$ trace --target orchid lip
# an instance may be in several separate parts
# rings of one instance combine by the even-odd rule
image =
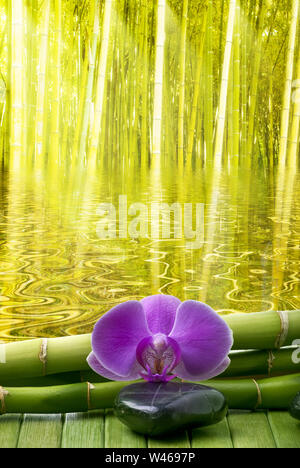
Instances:
[[[176,377],[169,375],[178,364],[181,356],[180,349],[176,341],[160,333],[153,336],[144,338],[137,346],[136,354],[137,360],[147,373],[147,374],[142,373],[140,374],[146,381],[159,381],[166,382]]]

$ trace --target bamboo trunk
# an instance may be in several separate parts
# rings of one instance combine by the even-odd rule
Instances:
[[[184,163],[184,126],[185,104],[185,76],[186,54],[186,44],[187,24],[188,4],[188,0],[184,0],[183,3],[182,15],[181,30],[180,52],[179,63],[179,99],[178,122],[178,162],[179,170],[182,171]]]
[[[264,23],[267,10],[267,1],[263,0],[261,3],[258,22],[259,26],[258,26],[256,46],[254,56],[253,74],[251,83],[250,92],[249,118],[248,129],[247,154],[246,163],[246,167],[250,167],[252,163],[255,125],[255,117],[257,105],[257,97],[259,78],[259,74],[261,65],[263,32]]]
[[[242,15],[242,34],[241,59],[242,63],[241,68],[241,111],[242,115],[241,134],[242,132],[241,141],[241,158],[244,162],[246,156],[247,148],[247,131],[248,127],[247,114],[248,86],[247,81],[247,68],[248,56],[247,39],[248,41],[247,32],[247,21],[246,8],[247,2],[244,0],[242,6],[243,4]]]
[[[256,350],[232,352],[229,356],[231,361],[230,365],[226,371],[217,377],[219,379],[230,378],[253,377],[272,377],[280,375],[288,375],[300,373],[300,349],[294,346],[275,350]],[[28,378],[24,375],[17,378],[6,378],[0,377],[0,385],[7,387],[39,387],[57,385],[63,385],[88,381],[94,383],[107,382],[108,380],[97,374],[88,368],[87,364],[84,364],[87,370],[81,370]]]
[[[37,24],[38,4],[38,0],[28,0],[28,6],[27,4],[29,23],[27,32],[29,49],[27,59],[27,95],[28,105],[27,128],[27,146],[26,150],[27,154],[28,162],[32,162],[33,152],[34,154],[35,130],[35,114],[36,98],[37,54],[35,46],[37,39]]]
[[[61,61],[62,39],[62,0],[55,0],[55,36],[54,57],[53,90],[53,96],[51,110],[51,118],[50,141],[50,156],[52,163],[56,164],[60,163],[60,101],[61,79]]]
[[[239,1],[236,6],[236,19],[234,39],[234,46],[233,69],[233,77],[234,81],[233,86],[233,158],[232,162],[234,167],[238,167],[239,162],[240,148],[240,67],[241,63],[240,56],[240,41],[241,37],[240,30],[240,23],[241,13]]]
[[[188,136],[187,157],[186,165],[188,171],[190,169],[192,162],[194,143],[195,137],[196,123],[198,107],[198,102],[200,93],[201,83],[201,74],[203,62],[203,53],[205,37],[207,23],[208,11],[209,10],[205,9],[204,17],[202,23],[202,28],[199,43],[199,48],[197,58],[197,65],[195,79],[195,83],[193,92],[192,109],[189,124]]]
[[[132,382],[117,382],[94,384],[82,383],[49,387],[24,387],[16,388],[12,387],[0,388],[0,414],[15,413],[54,414],[76,412],[85,412],[89,410],[102,409],[113,407],[114,401],[120,390]],[[250,410],[263,409],[287,409],[290,403],[299,390],[300,384],[300,373],[290,376],[284,376],[260,380],[249,379],[243,380],[213,380],[201,383],[221,391],[225,396],[231,409],[246,409]]]
[[[87,140],[89,121],[92,96],[94,80],[97,46],[99,36],[100,32],[100,5],[98,0],[97,0],[95,4],[95,10],[93,32],[92,36],[91,45],[87,51],[88,55],[88,69],[87,86],[83,96],[85,96],[81,119],[82,123],[81,132],[79,126],[75,134],[80,133],[79,155],[79,161],[82,161],[84,158],[87,145]],[[76,161],[77,155],[76,145],[73,149],[73,153],[72,155],[73,161]]]
[[[103,409],[112,407],[115,398],[121,389],[125,386],[123,382],[119,383],[113,382],[114,383],[98,384],[92,385],[88,383],[83,383],[46,387],[34,387],[6,388],[0,387],[0,414],[11,413],[55,414],[71,412],[84,412],[94,409]]]
[[[10,123],[10,137],[11,159],[14,168],[18,169],[21,165],[22,155],[23,133],[24,135],[23,123],[24,101],[23,103],[24,71],[24,21],[23,0],[10,0],[9,2],[11,25],[10,31],[11,35],[10,39],[11,43],[11,56],[9,61],[11,65],[10,76]]]
[[[155,46],[156,50],[155,65],[155,76],[153,104],[153,119],[152,142],[152,160],[155,174],[160,164],[161,150],[161,137],[162,117],[163,87],[164,65],[164,56],[165,34],[166,0],[158,0],[157,13],[156,45]]]
[[[237,377],[253,377],[258,376],[267,377],[292,374],[300,372],[300,350],[296,347],[289,347],[278,350],[256,350],[232,352],[230,355],[231,363],[227,370],[218,377],[222,378]]]
[[[2,387],[43,387],[63,385],[67,385],[76,383],[80,383],[88,381],[92,383],[100,383],[109,382],[109,380],[104,378],[90,370],[86,369],[88,370],[82,371],[64,372],[57,374],[53,374],[44,376],[28,378],[24,377],[8,379],[1,379],[0,383]]]
[[[295,83],[296,85],[294,89],[294,103],[293,116],[291,126],[291,130],[289,142],[288,159],[288,166],[296,172],[297,168],[297,158],[299,151],[299,142],[300,120],[300,45],[299,43],[298,51],[298,55],[296,73],[296,78]]]
[[[285,166],[286,162],[288,143],[288,139],[290,116],[291,99],[292,83],[294,67],[294,63],[295,47],[297,30],[299,11],[299,0],[293,0],[292,16],[289,37],[288,53],[286,69],[286,78],[283,101],[283,105],[281,119],[281,130],[280,141],[279,160],[279,164],[281,168]]]
[[[279,410],[287,410],[291,402],[299,390],[300,386],[300,374],[293,374],[295,375],[282,376],[258,380],[253,379],[231,380],[213,380],[205,382],[205,384],[214,388],[223,393],[227,400],[230,409],[256,410],[260,409]]]
[[[38,168],[41,169],[44,163],[43,157],[44,155],[46,143],[45,144],[46,136],[46,120],[47,116],[46,107],[47,83],[47,66],[48,62],[49,34],[50,12],[50,0],[45,0],[42,6],[43,14],[42,24],[40,34],[39,64],[38,69],[38,82],[35,123],[35,158]]]
[[[207,52],[206,75],[206,83],[204,96],[205,104],[204,114],[205,122],[205,158],[206,164],[212,164],[213,154],[213,141],[214,119],[214,85],[213,62],[213,19],[213,2],[214,1],[210,0],[208,4],[208,16],[207,39]]]
[[[223,31],[224,16],[225,4],[225,0],[221,0],[221,4],[220,21],[219,43],[218,57],[218,61],[219,81],[219,85],[223,84],[222,83],[221,77],[222,69],[222,61],[223,57],[222,56],[223,40],[224,30]]]
[[[272,173],[273,173],[274,159],[274,116],[273,118],[274,113],[273,92],[274,86],[274,81],[272,71],[270,73],[270,86],[269,107],[269,120],[270,118],[269,127],[269,166]]]
[[[148,86],[149,65],[148,64],[148,7],[147,2],[148,1],[144,0],[142,4],[144,25],[143,32],[143,63],[142,86],[142,94],[143,98],[142,100],[141,121],[142,119],[141,128],[141,161],[142,171],[143,173],[148,164],[148,155],[149,153],[148,146]]]
[[[90,146],[89,149],[89,154],[88,158],[91,164],[96,161],[99,142],[101,129],[104,99],[104,94],[106,78],[107,62],[111,24],[113,4],[114,0],[105,0],[105,9],[103,23],[103,30],[101,46],[101,50],[97,74],[95,105],[94,120],[92,125]]]
[[[10,40],[12,31],[12,15],[11,0],[6,0],[7,16],[7,26],[6,33],[8,42],[7,49],[7,64],[6,68],[7,80],[6,85],[5,106],[6,110],[5,117],[5,135],[4,158],[4,165],[8,167],[10,159],[10,144],[11,122],[11,111],[10,113],[11,105],[11,96],[12,64],[12,41]]]
[[[227,31],[227,36],[224,56],[224,60],[222,74],[222,81],[221,88],[217,122],[216,139],[215,147],[214,166],[218,170],[221,166],[222,162],[226,115],[227,102],[228,90],[228,86],[230,67],[232,52],[232,47],[234,27],[235,18],[236,10],[236,0],[231,0],[230,5],[228,22]]]
[[[91,350],[91,336],[87,334],[60,338],[38,339],[21,342],[9,343],[3,346],[3,351],[6,358],[6,364],[0,364],[0,379],[14,379],[16,375],[28,378],[89,369],[86,359]],[[300,311],[291,311],[283,313],[271,312],[248,314],[230,314],[223,317],[233,331],[234,339],[233,349],[237,350],[256,349],[274,349],[291,345],[300,337]]]
[[[74,99],[72,99],[72,91],[74,83],[74,69],[77,63],[73,60],[76,55],[76,49],[75,47],[77,31],[76,20],[76,16],[78,9],[78,4],[68,24],[64,24],[64,35],[69,33],[72,39],[68,48],[68,54],[66,58],[64,70],[65,90],[62,101],[62,117],[63,127],[61,149],[61,159],[66,163],[68,160],[70,144],[69,146],[70,131],[72,128],[73,115],[72,108],[72,104],[74,103]]]

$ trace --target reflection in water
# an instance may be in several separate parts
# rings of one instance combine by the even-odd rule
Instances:
[[[69,173],[49,171],[43,175],[30,170],[1,175],[0,235],[1,307],[0,338],[6,340],[40,336],[51,336],[89,332],[98,317],[118,302],[159,292],[176,295],[181,299],[196,299],[205,301],[221,312],[250,312],[263,310],[300,308],[299,295],[300,186],[297,174],[292,171],[285,171],[283,182],[276,189],[263,171],[241,172],[234,175],[226,168],[212,178],[208,168],[190,172],[178,178],[175,166],[161,172],[160,183],[149,171],[142,173],[136,169],[123,175],[108,168],[75,168]],[[184,240],[125,239],[101,240],[97,235],[98,207],[101,202],[113,202],[117,208],[119,197],[123,194],[128,196],[128,206],[136,201],[148,205],[153,202],[205,203],[205,243],[200,250],[186,250]]]
[[[300,103],[297,99],[300,64],[297,40],[298,2],[259,1],[242,2],[218,0],[198,1],[92,0],[84,1],[0,0],[0,340],[89,332],[100,315],[119,302],[160,292],[177,295],[180,299],[199,299],[224,313],[300,308],[299,295],[300,185],[297,171]],[[109,202],[117,206],[120,195],[127,195],[128,207],[133,203],[203,203],[205,207],[205,243],[197,250],[188,250],[184,239],[158,240],[150,237],[101,240],[97,234],[100,204]],[[288,103],[293,79],[292,103]]]

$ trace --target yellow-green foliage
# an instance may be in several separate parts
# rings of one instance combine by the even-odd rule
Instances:
[[[283,166],[290,156],[294,166],[298,153],[298,110],[291,101],[291,83],[298,78],[297,58],[299,54],[299,0],[168,0],[0,0],[0,159],[3,164],[19,167],[26,163],[45,168],[49,162],[56,165],[89,161],[93,165],[112,159],[124,166],[141,163],[145,166],[152,160],[158,161],[178,158],[179,166],[196,160],[202,164],[219,164],[227,163],[251,165],[260,163],[274,165],[279,157]]]

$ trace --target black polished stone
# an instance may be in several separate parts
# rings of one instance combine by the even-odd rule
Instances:
[[[209,387],[195,384],[175,382],[163,383],[146,383],[136,383],[123,388],[116,399],[115,404],[115,414],[121,421],[131,429],[137,432],[151,436],[156,436],[168,434],[177,430],[191,428],[207,426],[220,422],[226,416],[228,408],[224,395],[218,391]]]
[[[300,420],[300,392],[299,392],[294,399],[290,407],[290,412],[291,416],[295,418],[296,419]]]

